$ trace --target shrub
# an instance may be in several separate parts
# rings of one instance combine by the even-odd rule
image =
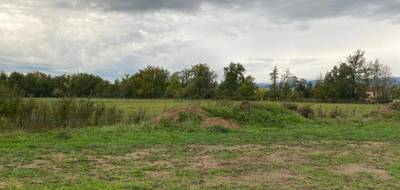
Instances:
[[[307,118],[312,118],[314,115],[314,110],[310,107],[312,106],[306,105],[308,106],[303,106],[299,108],[298,109],[298,113],[304,117]]]
[[[272,126],[285,126],[305,122],[304,118],[303,118],[296,114],[289,111],[281,106],[277,105],[264,105],[254,104],[250,109],[245,111],[241,109],[238,105],[221,106],[209,107],[205,109],[214,116],[219,117],[226,119],[231,119],[239,122],[243,124],[253,125],[265,127]]]
[[[317,111],[318,115],[318,117],[323,118],[327,117],[326,116],[326,115],[325,111],[322,107],[321,105],[318,109],[318,113]]]
[[[138,111],[133,113],[128,116],[128,121],[127,119],[128,124],[137,124],[144,121],[146,116],[146,112],[145,109],[141,108]]]
[[[390,110],[400,111],[400,101],[395,101],[391,103],[388,105],[388,108],[392,109]]]
[[[330,111],[329,116],[331,118],[336,119],[334,118],[339,118],[344,117],[344,115],[341,108],[337,107],[336,107]]]
[[[298,110],[298,105],[294,103],[286,102],[282,104],[283,106],[289,110],[296,111]]]
[[[0,129],[6,128],[9,127],[9,124],[6,118],[4,117],[0,117]]]
[[[64,130],[58,131],[55,136],[57,139],[63,140],[67,140],[72,138],[72,134],[71,130],[65,129]]]
[[[20,93],[17,90],[8,88],[8,87],[0,83],[0,115],[6,117],[15,117],[16,113],[17,115],[17,110],[22,100],[19,96]]]
[[[64,99],[60,99],[53,103],[45,102],[39,102],[29,99],[21,102],[18,106],[15,116],[9,117],[8,118],[15,127],[28,128],[65,128],[89,126],[109,125],[117,123],[122,120],[123,113],[115,107],[107,107],[102,104],[96,104],[89,100]]]

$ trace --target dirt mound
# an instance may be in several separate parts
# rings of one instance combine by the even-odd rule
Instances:
[[[171,121],[176,122],[180,121],[183,114],[192,114],[196,116],[201,120],[204,120],[208,118],[208,113],[203,109],[197,106],[191,106],[193,107],[188,107],[176,108],[169,111],[163,113],[157,116],[154,120],[155,123],[159,123],[163,120]]]
[[[224,118],[207,118],[202,122],[202,126],[207,128],[209,127],[218,126],[229,129],[237,129],[241,127],[237,124],[237,123],[223,119]]]
[[[379,111],[381,114],[389,116],[394,114],[399,111],[400,111],[400,101],[397,101],[387,104],[381,108],[380,107]]]
[[[159,123],[164,120],[169,121],[176,122],[180,122],[185,114],[190,114],[200,119],[202,123],[201,124],[202,126],[207,128],[209,127],[218,126],[229,129],[236,129],[240,128],[240,125],[235,122],[223,119],[224,118],[215,118],[209,117],[207,112],[203,109],[201,107],[195,106],[191,106],[193,107],[188,107],[176,108],[158,115],[157,117],[153,119],[153,122],[158,123]]]

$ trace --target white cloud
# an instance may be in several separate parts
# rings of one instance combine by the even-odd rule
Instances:
[[[278,64],[282,69],[289,68],[301,77],[314,78],[358,48],[365,49],[370,59],[380,58],[382,62],[391,66],[394,74],[400,74],[400,67],[398,63],[400,56],[397,51],[400,47],[400,25],[396,24],[400,17],[400,3],[393,0],[374,1],[370,0],[341,0],[313,1],[309,0],[269,1],[218,0],[214,1],[164,0],[149,1],[145,0],[87,0],[0,0],[0,70],[16,71],[43,70],[51,73],[74,72],[91,72],[112,79],[131,73],[147,65],[159,65],[174,71],[199,63],[207,63],[222,76],[222,68],[230,62],[243,62],[248,69],[248,74],[254,75],[259,82],[266,81],[272,66]]]

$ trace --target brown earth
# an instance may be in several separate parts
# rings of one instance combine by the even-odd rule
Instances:
[[[375,168],[370,166],[359,164],[348,164],[338,167],[336,170],[337,173],[346,175],[350,176],[354,176],[359,174],[362,173],[366,173],[374,175],[379,177],[380,179],[385,180],[390,180],[391,178],[391,177],[387,171],[380,169]]]
[[[387,104],[386,105],[379,109],[379,111],[382,115],[389,116],[393,115],[394,114],[399,111],[400,111],[400,101],[397,101]]]
[[[169,121],[175,122],[179,122],[181,119],[182,114],[192,114],[200,119],[202,123],[201,125],[206,128],[216,126],[220,126],[224,128],[231,129],[236,129],[240,128],[240,125],[235,122],[221,118],[217,117],[216,118],[210,117],[208,115],[207,111],[206,111],[200,107],[196,106],[194,106],[190,107],[176,108],[169,111],[163,113],[159,115],[153,119],[153,122],[158,123],[159,123],[164,120]]]
[[[224,118],[207,118],[202,122],[202,126],[207,128],[210,127],[216,126],[220,126],[224,128],[231,129],[237,129],[241,127],[237,124],[237,123],[223,119]]]

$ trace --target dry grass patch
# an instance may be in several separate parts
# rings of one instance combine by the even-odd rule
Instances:
[[[343,165],[339,167],[336,168],[335,171],[340,174],[349,176],[353,177],[359,175],[357,174],[366,173],[371,174],[378,177],[382,180],[388,180],[392,179],[392,178],[387,171],[380,169],[378,169],[372,166],[361,164],[346,164],[348,165]]]

